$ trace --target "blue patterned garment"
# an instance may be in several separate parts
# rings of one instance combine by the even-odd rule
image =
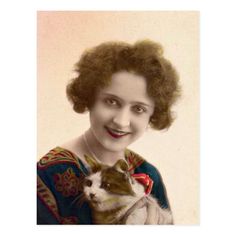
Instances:
[[[85,176],[89,174],[88,170],[78,157],[70,151],[60,147],[56,147],[40,159],[37,165],[37,224],[93,224],[91,216],[91,210],[86,201],[82,201],[82,182]],[[159,202],[162,207],[167,208],[170,206],[169,205],[165,189],[161,176],[157,169],[137,154],[127,149],[126,152],[126,159],[129,165],[129,170],[131,174],[147,174],[153,182],[151,193]]]

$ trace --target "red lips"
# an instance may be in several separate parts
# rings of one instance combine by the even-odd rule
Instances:
[[[112,137],[117,139],[122,138],[122,137],[127,135],[128,133],[121,134],[117,134],[113,132],[112,133],[112,129],[111,131],[110,129],[106,127],[106,129],[110,136],[112,136]]]

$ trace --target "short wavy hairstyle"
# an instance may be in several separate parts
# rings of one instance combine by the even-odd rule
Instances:
[[[74,112],[82,113],[88,110],[92,107],[96,98],[96,92],[98,88],[102,88],[109,85],[113,74],[120,71],[128,71],[145,77],[147,84],[147,93],[155,101],[155,107],[154,112],[150,118],[150,126],[155,129],[160,130],[167,128],[170,126],[173,120],[173,115],[171,111],[171,107],[180,95],[179,77],[175,69],[169,61],[163,57],[163,49],[160,44],[149,40],[141,40],[132,45],[127,43],[118,41],[110,42],[106,42],[85,51],[82,55],[80,59],[75,65],[75,72],[77,73],[77,77],[71,80],[67,87],[67,96],[69,100],[73,105]]]

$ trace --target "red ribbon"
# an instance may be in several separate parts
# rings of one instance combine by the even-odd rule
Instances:
[[[149,177],[149,175],[143,173],[140,173],[136,174],[132,174],[131,176],[145,187],[145,193],[146,195],[150,194],[150,193],[152,189],[153,184],[153,180]]]

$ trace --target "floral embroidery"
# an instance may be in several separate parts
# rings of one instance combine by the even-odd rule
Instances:
[[[80,178],[76,176],[72,168],[68,168],[64,173],[60,174],[59,173],[54,175],[54,179],[55,185],[57,191],[61,192],[64,197],[75,196],[76,196],[81,189],[83,176],[82,174]]]

